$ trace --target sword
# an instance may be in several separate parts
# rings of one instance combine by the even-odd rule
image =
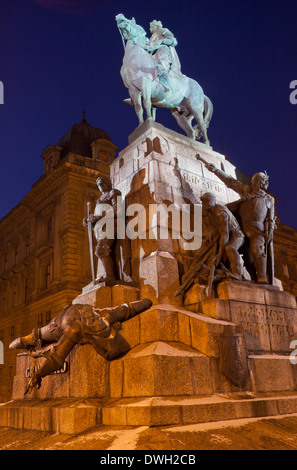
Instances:
[[[213,246],[213,260],[211,265],[210,270],[208,281],[208,285],[206,289],[206,294],[208,298],[211,294],[213,282],[214,278],[216,265],[215,262],[215,255],[218,249],[218,244],[216,241]]]
[[[94,284],[95,282],[95,274],[94,267],[93,248],[93,243],[92,228],[92,224],[90,220],[90,211],[91,203],[89,202],[87,202],[87,206],[88,222],[88,234],[89,240],[90,258],[91,266],[92,280]]]
[[[276,215],[273,220],[273,225],[272,232],[270,240],[269,239],[269,223],[267,219],[265,222],[265,228],[266,242],[265,251],[267,262],[267,273],[270,279],[269,279],[271,284],[273,284],[274,278],[274,255],[273,236],[273,232],[276,227],[275,223],[276,217]]]
[[[213,282],[215,270],[215,263],[213,262],[211,267],[210,270],[208,282],[208,285],[206,289],[206,293],[207,297],[209,297],[211,293],[212,289]]]

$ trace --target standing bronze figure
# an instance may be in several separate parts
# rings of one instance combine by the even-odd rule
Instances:
[[[204,163],[207,168],[217,176],[230,188],[237,192],[242,197],[238,200],[228,205],[232,212],[237,214],[244,233],[249,241],[249,255],[256,272],[256,282],[262,284],[273,283],[274,270],[273,249],[273,233],[275,226],[275,218],[274,199],[267,191],[269,182],[268,181],[269,177],[266,173],[260,172],[253,175],[250,185],[242,183],[219,169],[213,164],[207,162],[198,155],[195,157]]]
[[[213,283],[226,278],[230,278],[238,280],[242,280],[242,264],[240,255],[238,251],[243,244],[245,237],[236,218],[232,213],[225,205],[217,203],[215,195],[208,192],[201,195],[202,207],[202,222],[206,233],[201,246],[197,251],[194,256],[192,264],[183,278],[181,288],[175,293],[175,297],[179,295],[184,291],[188,290],[192,283],[196,280],[201,284],[207,285],[206,296],[210,296]],[[225,267],[226,260],[228,264],[228,268]]]
[[[98,188],[101,194],[97,201],[94,214],[88,213],[88,217],[84,219],[83,224],[89,228],[92,227],[97,242],[95,250],[95,254],[100,262],[101,273],[98,275],[98,269],[95,284],[102,283],[112,285],[119,281],[126,283],[134,283],[131,274],[131,251],[130,240],[125,236],[121,238],[118,235],[118,219],[122,216],[121,212],[122,196],[120,191],[112,187],[112,184],[109,178],[101,176],[96,179]],[[107,229],[101,221],[103,218],[109,222]],[[90,242],[90,248],[92,251],[91,244]],[[125,224],[125,220],[121,221]]]
[[[239,224],[235,217],[225,205],[216,203],[215,195],[211,193],[204,193],[201,198],[204,217],[207,217],[211,230],[208,231],[207,240],[211,240],[216,237],[218,238],[218,250],[213,261],[215,266],[219,265],[225,254],[229,262],[230,268],[233,279],[241,280],[242,276],[240,256],[238,250],[242,245],[244,241],[244,235],[240,228]]]

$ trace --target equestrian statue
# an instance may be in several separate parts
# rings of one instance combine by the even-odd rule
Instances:
[[[178,124],[191,139],[198,140],[202,137],[205,144],[209,145],[207,130],[213,111],[213,106],[211,101],[204,93],[200,85],[194,80],[182,74],[179,59],[175,49],[177,41],[173,34],[158,21],[154,20],[150,23],[151,39],[147,38],[146,32],[141,26],[137,25],[135,19],[129,20],[122,13],[115,17],[123,41],[125,52],[120,73],[124,83],[129,91],[130,99],[124,100],[134,106],[140,125],[144,122],[143,114],[145,109],[147,120],[155,120],[156,114],[156,107],[169,108]],[[193,118],[197,123],[192,124]]]

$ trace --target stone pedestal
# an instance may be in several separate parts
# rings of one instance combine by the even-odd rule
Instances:
[[[97,286],[93,289],[87,289],[72,302],[103,308],[149,297],[153,302],[153,307],[123,323],[120,333],[130,347],[130,352],[108,363],[89,345],[75,346],[67,358],[65,370],[43,379],[41,388],[24,399],[23,394],[31,368],[44,361],[21,355],[17,356],[17,372],[14,383],[13,402],[0,407],[0,425],[29,429],[39,429],[57,432],[75,433],[96,425],[127,425],[131,426],[185,424],[297,412],[297,366],[290,359],[290,342],[297,338],[297,310],[295,297],[273,286],[262,286],[249,282],[225,281],[215,285],[210,297],[206,296],[205,287],[194,284],[184,296],[173,297],[180,285],[181,277],[191,264],[193,252],[185,246],[191,227],[177,233],[173,218],[169,224],[150,209],[159,204],[193,215],[194,207],[199,208],[199,197],[206,191],[214,191],[219,202],[228,203],[238,198],[237,194],[227,188],[194,157],[198,152],[205,159],[235,177],[235,167],[221,155],[203,144],[194,142],[155,123],[147,122],[130,136],[129,145],[111,165],[111,176],[114,187],[121,191],[128,207],[135,203],[134,209],[144,216],[137,237],[132,239],[132,275],[138,286]],[[228,378],[223,367],[222,339],[228,336],[243,335],[247,348],[248,375],[244,384],[237,385]],[[198,225],[195,229],[201,237],[201,214],[198,210]],[[168,228],[169,237],[159,235]],[[128,225],[135,214],[129,212]],[[239,359],[236,367],[242,366]]]
[[[191,263],[193,251],[200,247],[202,232],[201,203],[199,198],[203,192],[211,191],[216,194],[218,201],[225,203],[238,199],[238,194],[228,188],[194,156],[199,152],[202,157],[235,177],[235,167],[221,155],[202,143],[195,142],[154,122],[146,122],[129,137],[129,144],[111,165],[110,172],[113,186],[120,190],[128,208],[134,204],[135,213],[129,213],[128,221],[139,215],[141,211],[142,231],[138,228],[139,237],[132,240],[132,270],[133,278],[140,283],[140,296],[148,296],[156,303],[167,303],[178,306],[182,304],[180,298],[175,298],[174,294],[180,284],[181,276]],[[187,227],[187,216],[193,219],[195,205],[195,227]],[[190,238],[194,230],[196,238],[196,244]],[[159,215],[157,215],[157,205],[159,205]],[[166,206],[169,216],[166,218]],[[179,216],[181,223],[176,223]]]
[[[197,284],[192,286],[187,293],[184,300],[185,307],[190,310],[214,318],[233,322],[240,326],[245,335],[248,351],[256,353],[290,353],[290,342],[297,338],[297,317],[296,298],[291,294],[280,290],[276,287],[268,285],[264,286],[248,282],[226,281],[215,286],[211,298],[206,298],[205,289]]]
[[[217,286],[213,298],[197,302],[197,313],[189,310],[194,304],[189,305],[185,308],[163,304],[153,306],[148,310],[122,324],[121,334],[130,345],[131,351],[122,358],[109,362],[101,358],[90,345],[76,346],[67,359],[68,365],[66,372],[45,378],[39,391],[34,391],[36,398],[72,397],[125,397],[181,395],[198,395],[239,390],[221,375],[219,364],[220,358],[220,337],[226,333],[244,331],[250,357],[259,364],[266,358],[265,369],[270,361],[273,368],[283,359],[289,365],[290,341],[297,336],[296,327],[296,299],[290,294],[271,288],[255,286],[245,286],[235,281],[226,281]],[[25,370],[43,360],[20,355],[17,360],[17,375],[15,380],[14,399],[22,398],[26,380]],[[137,289],[116,286],[113,305],[138,299],[139,293]],[[198,297],[196,286],[192,286],[185,303]],[[257,391],[257,383],[250,381],[243,389]],[[276,382],[280,372],[274,369]],[[297,375],[297,368],[292,366],[292,373]],[[107,289],[101,287],[103,296]],[[74,302],[83,300],[79,296]]]
[[[245,290],[234,281],[218,284],[214,297],[200,303],[202,313],[193,312],[188,309],[165,304],[157,305],[124,323],[120,332],[132,349],[124,356],[109,362],[100,357],[90,345],[76,346],[67,358],[67,371],[44,378],[40,390],[34,390],[31,396],[23,399],[23,393],[27,379],[24,372],[44,359],[35,360],[27,356],[18,356],[13,402],[0,408],[0,425],[29,429],[39,429],[72,434],[97,425],[158,425],[185,424],[259,416],[265,416],[297,412],[297,368],[290,360],[288,347],[291,336],[291,328],[295,329],[296,305],[291,295],[263,287],[251,286]],[[274,311],[289,309],[282,318],[282,339],[277,342],[273,332],[277,331],[277,325],[266,318],[267,332],[262,331],[258,318],[253,318],[259,327],[246,328],[246,337],[249,348],[249,376],[245,386],[239,387],[229,381],[221,370],[221,359],[220,338],[227,333],[235,333],[245,328],[245,324],[233,314],[233,300],[244,307],[251,308],[253,287],[255,299],[268,314],[273,303]],[[190,294],[195,298],[194,285]],[[265,333],[269,339],[269,347],[267,338],[261,337]],[[207,301],[207,315],[204,306]]]

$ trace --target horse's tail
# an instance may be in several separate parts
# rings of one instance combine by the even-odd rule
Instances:
[[[209,123],[212,117],[213,111],[213,105],[210,99],[206,96],[204,96],[204,121],[207,129],[209,127]]]

